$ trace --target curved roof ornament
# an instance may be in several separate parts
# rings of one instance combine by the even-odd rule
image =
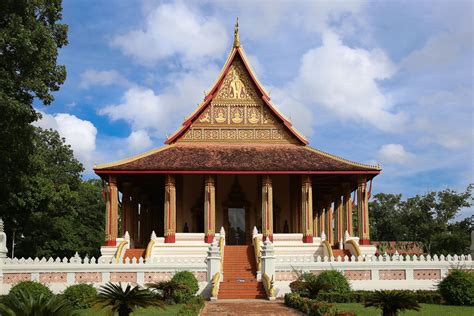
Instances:
[[[238,21],[238,17],[237,17],[234,29],[234,40],[233,47],[238,48],[240,47],[239,27]]]

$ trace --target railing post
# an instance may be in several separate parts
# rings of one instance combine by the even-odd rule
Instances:
[[[207,279],[210,283],[215,274],[219,272],[220,272],[221,265],[220,262],[221,258],[219,248],[217,242],[213,242],[209,247],[208,251],[207,260]]]
[[[275,273],[275,257],[273,244],[268,240],[266,240],[263,244],[261,256],[262,264],[262,275],[266,273],[269,277],[271,279],[274,277]]]

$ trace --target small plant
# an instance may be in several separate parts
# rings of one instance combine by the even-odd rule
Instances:
[[[351,291],[350,285],[346,277],[340,272],[336,270],[327,270],[320,273],[317,277],[317,281],[321,284],[327,284],[331,287],[326,290],[321,290],[324,292],[347,293]]]
[[[290,283],[290,288],[293,293],[298,293],[301,297],[316,298],[316,297],[320,291],[331,289],[331,285],[320,280],[319,280],[317,276],[312,273],[308,272],[294,271],[296,273],[297,279]]]
[[[8,295],[3,298],[0,307],[0,315],[17,316],[27,315],[42,316],[68,316],[73,313],[73,309],[68,302],[60,296],[51,296],[35,293],[27,289],[16,289],[13,295]]]
[[[181,303],[185,302],[190,299],[196,294],[199,289],[198,282],[196,278],[191,272],[187,271],[179,271],[172,277],[171,281],[177,284],[184,286],[186,288],[175,290],[172,295],[173,300],[177,303]]]
[[[455,269],[450,272],[448,276],[447,276],[439,283],[438,288],[443,298],[448,304],[455,305],[474,305],[474,274],[470,272],[464,271],[459,269]]]
[[[313,301],[311,308],[308,314],[311,316],[325,316],[334,315],[334,310],[333,312],[332,304],[322,301]]]
[[[93,302],[93,306],[102,309],[108,309],[112,316],[116,311],[119,316],[127,316],[137,309],[152,306],[156,306],[163,307],[163,302],[156,298],[154,294],[147,289],[144,289],[138,286],[132,287],[129,283],[124,290],[119,282],[117,285],[110,282],[100,288],[97,296]]]
[[[47,286],[35,281],[23,281],[18,283],[11,288],[9,293],[8,296],[16,296],[20,291],[24,291],[28,292],[29,295],[33,297],[38,297],[42,294],[45,298],[46,299],[48,299],[54,296],[53,292],[47,287]]]
[[[96,298],[97,294],[97,291],[95,287],[89,284],[78,284],[67,287],[63,294],[64,298],[76,309],[84,309],[92,307],[92,300]]]
[[[175,282],[175,281],[170,280],[168,281],[163,281],[155,283],[147,284],[148,288],[156,290],[158,297],[162,300],[166,302],[168,302],[172,301],[174,293],[179,290],[186,290],[189,288],[184,284]]]
[[[409,310],[413,310],[417,311],[421,308],[415,296],[412,292],[408,291],[394,290],[383,290],[379,291],[375,291],[374,294],[366,298],[365,303],[364,302],[365,307],[374,307],[382,309],[382,316],[397,316],[399,311]]]
[[[193,297],[188,301],[185,304],[180,310],[178,313],[179,316],[192,315],[198,315],[204,306],[205,302],[205,300],[203,296],[202,295],[198,295]]]

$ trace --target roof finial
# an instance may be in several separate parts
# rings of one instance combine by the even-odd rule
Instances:
[[[240,47],[239,29],[238,21],[238,17],[237,17],[234,30],[234,40],[233,47],[237,48]]]

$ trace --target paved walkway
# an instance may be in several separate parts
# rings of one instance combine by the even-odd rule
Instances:
[[[203,316],[213,316],[217,315],[228,316],[240,315],[238,316],[255,315],[263,315],[267,316],[276,315],[301,316],[302,314],[291,308],[285,306],[281,300],[274,301],[262,300],[236,300],[220,300],[207,302],[203,310],[200,315]]]

